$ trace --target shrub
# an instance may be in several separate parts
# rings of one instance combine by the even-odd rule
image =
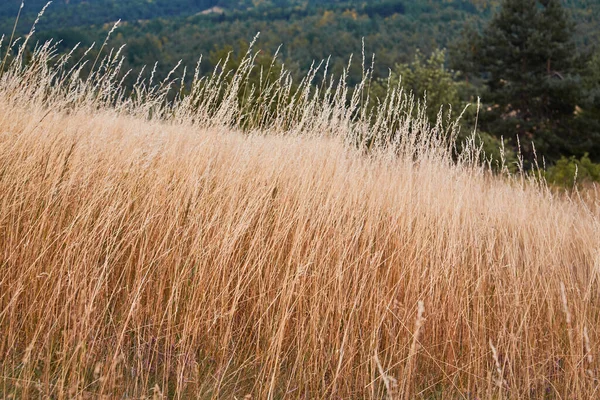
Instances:
[[[567,158],[563,156],[555,165],[547,169],[545,175],[548,182],[563,187],[572,187],[578,184],[583,184],[589,182],[600,182],[600,164],[592,162],[587,153],[579,159],[574,156]]]

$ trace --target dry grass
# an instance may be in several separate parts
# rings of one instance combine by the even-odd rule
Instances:
[[[118,86],[118,57],[100,62],[99,72],[90,79],[79,79],[76,67],[47,66],[52,50],[39,50],[27,66],[16,61],[0,79],[0,389],[1,397],[92,398],[96,397],[243,398],[492,398],[592,398],[599,396],[600,290],[600,208],[597,200],[553,195],[544,185],[522,177],[496,177],[475,162],[476,150],[469,150],[453,162],[440,130],[410,116],[411,100],[398,92],[375,112],[376,127],[367,128],[361,102],[345,105],[345,83],[332,84],[331,95],[298,92],[284,97],[288,82],[281,80],[261,102],[273,99],[278,107],[265,107],[249,135],[240,132],[248,117],[236,101],[247,66],[242,66],[233,79],[197,78],[197,95],[166,102],[163,88],[144,83],[131,98]],[[369,155],[347,143],[378,138]]]

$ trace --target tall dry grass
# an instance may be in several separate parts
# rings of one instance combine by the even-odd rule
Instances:
[[[38,47],[28,64],[14,56],[0,80],[0,395],[7,398],[117,398],[391,398],[466,399],[537,398],[585,399],[599,396],[600,290],[600,215],[598,198],[554,195],[544,184],[524,176],[494,176],[480,159],[473,141],[458,155],[446,135],[456,131],[451,124],[428,125],[424,118],[413,118],[415,103],[397,88],[376,108],[364,106],[370,71],[355,91],[348,91],[343,78],[315,85],[312,76],[294,88],[285,72],[256,91],[255,101],[240,102],[240,93],[253,93],[246,83],[253,64],[251,53],[232,75],[218,68],[213,75],[188,82],[190,95],[168,100],[167,93],[178,82],[173,79],[155,84],[141,78],[131,94],[123,90],[119,51],[99,61],[91,76],[82,76],[85,61],[75,62],[54,55],[51,44]]]

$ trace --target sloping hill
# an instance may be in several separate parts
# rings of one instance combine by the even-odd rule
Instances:
[[[271,90],[256,101],[237,102],[251,71],[251,54],[229,81],[219,74],[194,80],[189,96],[167,101],[167,84],[140,82],[132,96],[120,89],[116,54],[100,64],[90,79],[79,79],[79,65],[72,69],[50,62],[51,49],[42,49],[25,64],[14,63],[0,78],[0,390],[6,398],[118,398],[407,398],[592,398],[598,393],[600,326],[600,197],[594,191],[558,196],[533,176],[493,175],[479,160],[476,142],[460,154],[452,153],[446,133],[413,116],[413,101],[397,89],[377,111],[374,125],[367,125],[359,89],[348,107],[344,82],[319,95],[301,86],[295,93],[286,78],[264,82]]]

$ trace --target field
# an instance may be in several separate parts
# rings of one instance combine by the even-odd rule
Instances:
[[[285,75],[265,84],[253,99],[244,83],[253,70],[250,52],[238,71],[193,78],[187,96],[168,97],[177,81],[141,81],[131,94],[120,88],[119,51],[93,63],[95,73],[84,79],[84,64],[53,56],[52,46],[43,46],[24,64],[19,54],[7,61],[0,81],[0,394],[4,398],[313,398],[490,399],[515,398],[581,399],[599,396],[600,297],[600,198],[595,188],[569,194],[557,193],[532,174],[493,173],[472,140],[459,152],[449,144],[457,126],[445,122],[430,127],[416,103],[398,88],[368,119],[363,101],[369,76],[353,91],[343,81],[311,86],[311,78],[294,90]]]

